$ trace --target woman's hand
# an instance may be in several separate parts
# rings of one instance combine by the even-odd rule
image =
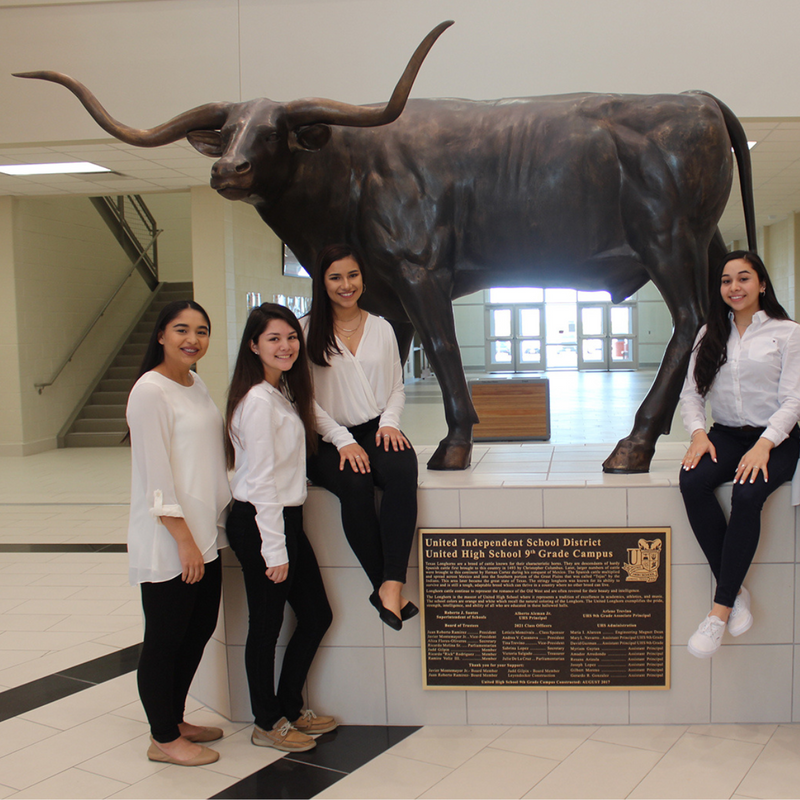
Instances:
[[[709,453],[713,461],[717,461],[716,451],[714,446],[703,429],[697,429],[693,434],[687,451],[682,461],[682,466],[684,470],[694,469],[697,465],[704,454]]]
[[[188,584],[193,584],[198,582],[203,578],[205,569],[203,556],[193,539],[178,542],[178,552],[182,568],[181,579]]]
[[[404,450],[408,446],[410,449],[410,444],[402,432],[395,428],[389,426],[379,427],[376,433],[376,446],[383,444],[385,451],[388,451],[391,444],[394,451]]]
[[[160,516],[159,520],[175,540],[177,545],[179,558],[182,568],[181,579],[188,584],[198,583],[203,577],[205,570],[203,555],[197,546],[185,519],[180,517]]]
[[[288,576],[289,564],[287,563],[267,568],[266,573],[266,577],[274,583],[278,584],[285,581]]]
[[[763,473],[764,481],[768,482],[768,476],[767,465],[770,455],[770,451],[774,447],[774,443],[762,436],[751,449],[744,454],[737,468],[734,478],[734,483],[738,482],[744,484],[749,475],[750,479],[750,483],[754,483],[760,470]]]
[[[366,452],[360,445],[355,443],[344,446],[339,450],[340,458],[340,471],[344,469],[348,461],[354,472],[359,472],[363,474],[370,472],[369,458]]]

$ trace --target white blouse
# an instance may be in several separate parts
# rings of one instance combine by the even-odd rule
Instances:
[[[355,355],[350,352],[342,341],[336,339],[342,353],[330,355],[328,368],[312,364],[315,394],[316,428],[324,440],[339,448],[356,442],[347,428],[362,424],[376,417],[380,417],[380,425],[400,429],[400,420],[405,403],[402,370],[396,338],[391,326],[385,319],[369,314],[366,319],[364,330]],[[301,320],[305,331],[308,326],[308,316]]]
[[[164,516],[184,518],[206,563],[215,560],[219,548],[226,547],[225,523],[231,496],[226,473],[223,438],[224,423],[202,380],[193,372],[193,385],[187,387],[151,370],[138,379],[129,396],[126,415],[131,437],[132,464],[130,516],[128,538],[130,584],[168,581],[182,573],[177,543],[158,518]]]
[[[688,371],[680,398],[682,419],[689,434],[706,426],[705,402],[709,401],[715,422],[732,427],[750,426],[765,427],[763,437],[778,445],[785,440],[800,418],[800,325],[790,320],[777,320],[770,317],[763,310],[755,313],[750,325],[741,336],[733,323],[727,345],[727,361],[720,369],[705,399],[698,393],[694,377],[697,345],[705,333],[706,325],[700,329],[692,352]]]
[[[231,436],[235,451],[235,473],[230,484],[235,500],[251,503],[256,509],[256,520],[262,540],[261,552],[267,568],[289,563],[284,532],[283,507],[302,505],[307,495],[305,430],[296,409],[280,391],[265,381],[252,387],[234,411],[231,423]]]

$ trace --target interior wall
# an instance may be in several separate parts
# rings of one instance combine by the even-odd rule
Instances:
[[[19,372],[18,402],[21,410],[19,429],[7,431],[2,444],[9,450],[25,454],[55,447],[57,435],[148,296],[149,291],[138,273],[134,273],[52,386],[45,388],[40,395],[33,384],[49,382],[75,345],[130,269],[129,261],[87,197],[12,199],[13,263]]]
[[[199,104],[218,100],[237,101],[265,95],[280,101],[315,95],[356,103],[378,102],[387,98],[411,54],[428,29],[448,18],[456,21],[431,51],[414,86],[413,96],[490,98],[584,91],[635,93],[674,92],[702,88],[720,97],[740,116],[800,116],[800,93],[786,90],[785,80],[754,80],[753,69],[766,76],[800,75],[800,51],[795,42],[800,6],[791,0],[760,0],[757,14],[747,0],[676,0],[646,3],[634,0],[404,0],[140,0],[136,2],[18,4],[1,6],[0,91],[4,104],[3,143],[104,138],[88,115],[65,89],[14,79],[12,72],[55,68],[87,83],[115,117],[137,127],[150,127]],[[746,41],[757,58],[732,57],[732,43]],[[141,58],[143,44],[149,57]]]
[[[143,199],[156,221],[157,227],[162,231],[157,240],[159,263],[159,280],[167,282],[184,282],[192,280],[191,217],[191,203],[189,191],[184,192],[149,194],[143,195]]]

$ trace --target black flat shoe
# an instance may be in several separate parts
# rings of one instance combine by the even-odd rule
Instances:
[[[401,619],[391,611],[384,606],[380,598],[377,588],[369,597],[370,602],[378,611],[381,620],[388,626],[394,630],[401,631],[403,623]]]
[[[401,620],[405,622],[419,614],[419,608],[413,603],[410,600],[401,610]]]

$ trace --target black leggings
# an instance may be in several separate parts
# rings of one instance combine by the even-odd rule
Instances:
[[[140,585],[145,621],[144,639],[137,672],[139,694],[149,722],[153,739],[161,743],[172,742],[180,736],[179,725],[183,720],[186,697],[207,643],[216,627],[221,589],[221,564],[219,557],[206,565],[203,578],[195,584],[187,584],[178,576],[166,582],[153,583],[147,582]]]
[[[302,690],[309,670],[320,643],[332,621],[332,615],[315,555],[303,529],[302,507],[284,508],[284,526],[289,562],[288,579],[277,584],[266,577],[266,567],[261,551],[262,541],[256,521],[256,509],[252,504],[235,501],[227,521],[227,532],[230,543],[242,567],[249,612],[249,624],[245,652],[245,664],[251,700],[251,707],[258,727],[268,731],[284,716],[292,723],[300,716],[303,706]],[[277,693],[275,689],[275,649],[283,622],[285,606],[288,601],[295,614],[298,623],[285,651]]]
[[[763,505],[769,495],[794,475],[800,449],[800,439],[796,428],[788,438],[771,450],[767,466],[768,482],[764,480],[761,472],[752,484],[748,478],[745,484],[736,483],[733,487],[730,520],[727,521],[713,491],[723,483],[732,480],[742,457],[758,440],[763,429],[744,431],[715,423],[707,435],[716,448],[717,462],[713,462],[709,454],[704,455],[693,470],[680,470],[680,486],[691,527],[708,561],[717,582],[714,602],[731,608],[756,552],[760,534],[760,517]]]
[[[417,521],[417,486],[418,466],[416,454],[411,447],[396,452],[390,447],[388,452],[374,442],[379,423],[377,418],[349,429],[356,441],[368,454],[371,472],[364,474],[357,472],[346,462],[343,470],[339,470],[340,454],[334,445],[320,440],[318,452],[308,460],[308,475],[311,481],[335,494],[340,499],[343,530],[351,547],[375,589],[388,579],[405,583],[408,562]],[[375,507],[375,486],[383,490],[379,519]]]

